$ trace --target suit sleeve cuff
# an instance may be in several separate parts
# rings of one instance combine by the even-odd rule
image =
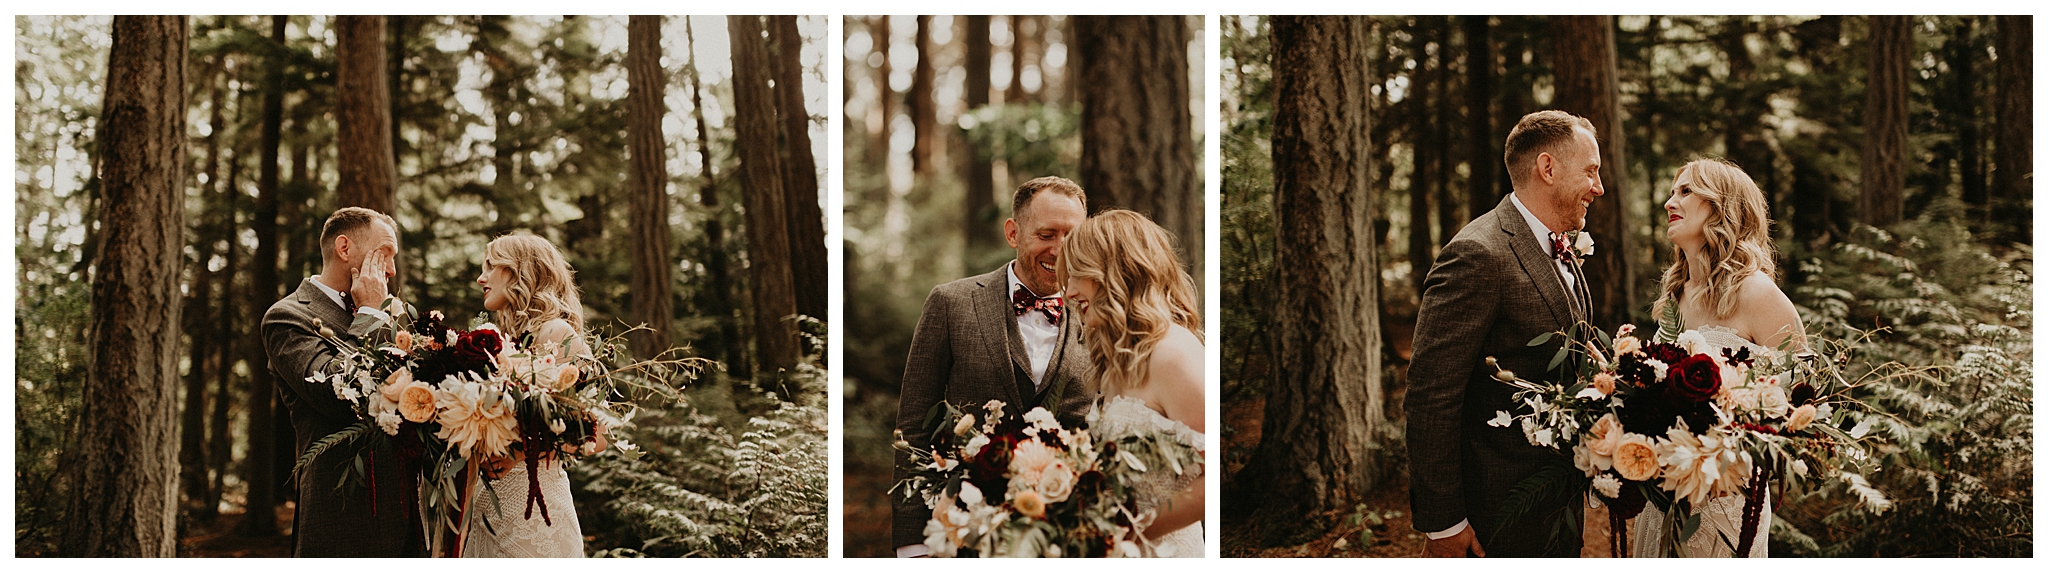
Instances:
[[[929,548],[924,544],[914,544],[896,548],[896,557],[901,558],[928,557],[930,553]]]
[[[1461,520],[1459,523],[1448,529],[1441,531],[1427,533],[1426,536],[1431,540],[1437,540],[1451,537],[1460,533],[1469,527],[1469,520]]]

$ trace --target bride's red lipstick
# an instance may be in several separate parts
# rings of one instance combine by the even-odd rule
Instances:
[[[1671,214],[1668,219],[1667,223],[1676,221],[1682,219],[1682,217],[1676,214]]]

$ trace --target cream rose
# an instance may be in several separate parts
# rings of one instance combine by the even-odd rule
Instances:
[[[1597,420],[1590,429],[1591,440],[1586,443],[1595,454],[1602,456],[1613,456],[1620,442],[1621,433],[1618,419],[1610,412]]]
[[[1639,434],[1623,433],[1615,448],[1614,467],[1625,479],[1633,481],[1643,481],[1656,477],[1660,468],[1657,454],[1648,437]]]
[[[1039,491],[1050,504],[1065,501],[1070,495],[1077,480],[1077,476],[1064,462],[1056,462],[1043,471],[1037,485]]]

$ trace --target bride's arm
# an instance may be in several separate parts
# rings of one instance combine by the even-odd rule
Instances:
[[[1796,352],[1808,348],[1803,326],[1795,306],[1769,276],[1759,273],[1746,278],[1738,295],[1737,307],[1745,330],[1751,339],[1764,347],[1776,349],[1789,338],[1793,341],[1787,351]]]
[[[1203,346],[1190,331],[1176,327],[1172,335],[1155,349],[1150,366],[1150,389],[1168,418],[1183,423],[1196,432],[1206,433],[1206,406],[1203,392],[1205,359]],[[1206,471],[1201,474],[1167,506],[1163,506],[1151,525],[1144,532],[1147,538],[1155,539],[1203,520],[1206,512]]]
[[[575,330],[566,320],[556,319],[544,324],[534,335],[534,350],[545,348],[551,344],[557,345],[555,356],[558,361],[566,360],[570,357],[591,354],[588,345],[581,338],[575,336]]]

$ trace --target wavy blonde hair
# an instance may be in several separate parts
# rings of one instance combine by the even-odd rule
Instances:
[[[486,273],[500,267],[510,269],[514,278],[506,289],[507,308],[495,312],[496,319],[515,340],[522,336],[534,333],[552,319],[564,319],[577,333],[583,330],[580,300],[575,283],[575,272],[555,246],[543,238],[522,232],[499,237],[488,244],[485,250],[484,265]]]
[[[1754,272],[1776,277],[1775,247],[1769,236],[1770,222],[1765,197],[1752,178],[1734,164],[1718,159],[1697,159],[1683,166],[1674,178],[1673,189],[1688,187],[1708,205],[1709,214],[1701,229],[1704,240],[1701,253],[1709,263],[1704,295],[1715,318],[1725,318],[1733,311],[1741,280]],[[1686,253],[1674,244],[1675,262],[1664,272],[1662,293],[1653,306],[1653,315],[1662,316],[1667,306],[1679,300],[1690,277],[1690,265]]]
[[[1149,375],[1149,359],[1156,346],[1168,336],[1172,325],[1178,324],[1201,338],[1201,319],[1193,280],[1183,267],[1172,236],[1148,218],[1136,212],[1121,209],[1102,212],[1084,221],[1066,237],[1056,278],[1062,286],[1076,278],[1095,280],[1100,289],[1098,297],[1090,302],[1089,312],[1102,314],[1101,328],[1084,327],[1083,339],[1095,369],[1100,392],[1106,396],[1141,387]]]

